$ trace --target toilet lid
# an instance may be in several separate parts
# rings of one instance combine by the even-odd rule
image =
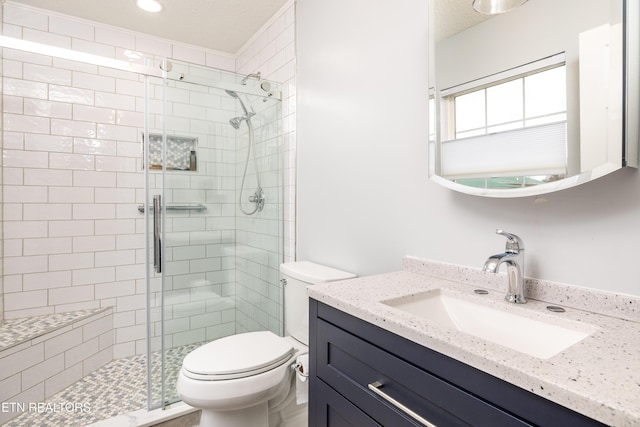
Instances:
[[[280,365],[290,358],[293,352],[293,347],[289,342],[269,331],[261,331],[238,334],[215,340],[198,348],[190,353],[184,358],[183,365],[184,372],[187,376],[198,379],[206,379],[211,380],[240,378],[260,373]]]

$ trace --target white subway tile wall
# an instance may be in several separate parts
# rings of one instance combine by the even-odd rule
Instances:
[[[146,352],[144,221],[136,206],[144,200],[144,176],[141,166],[140,136],[144,118],[144,80],[136,74],[6,49],[3,56],[3,205],[5,270],[3,276],[5,318],[12,318],[114,305],[114,358]],[[295,259],[295,86],[294,9],[292,1],[245,46],[237,58],[148,36],[11,3],[4,4],[3,31],[5,35],[129,61],[168,57],[246,74],[260,70],[264,78],[282,83],[281,112],[258,99],[251,101],[257,110],[266,109],[265,118],[256,118],[257,152],[268,203],[261,218],[246,218],[235,209],[247,135],[233,130],[227,122],[237,111],[236,101],[222,92],[185,84],[173,84],[168,87],[167,130],[173,134],[199,137],[198,172],[168,173],[166,203],[203,203],[208,207],[205,213],[169,213],[167,220],[167,298],[172,305],[167,310],[171,333],[166,342],[172,346],[212,339],[238,330],[269,329],[280,332],[281,306],[277,270],[283,237],[272,200],[285,200],[284,260]],[[152,84],[150,111],[154,114],[149,125],[154,130],[162,129],[160,87]],[[220,78],[225,73],[192,65],[188,72]],[[284,168],[284,195],[276,172]],[[280,113],[285,118],[280,129],[274,120]],[[233,307],[235,293],[240,301],[239,313]],[[159,310],[152,310],[151,317],[157,323]],[[157,289],[159,280],[154,280],[151,287]],[[160,339],[152,339],[156,348]]]
[[[269,24],[254,36],[253,40],[242,48],[236,61],[236,69],[238,73],[245,75],[261,71],[263,77],[281,84],[282,98],[281,108],[283,143],[281,149],[282,153],[284,220],[284,262],[295,261],[295,181],[296,139],[295,118],[296,110],[295,47],[295,8],[292,1],[282,9],[280,14],[275,15]]]
[[[254,107],[264,109],[264,116],[255,124],[257,140],[256,151],[262,182],[267,198],[264,210],[258,217],[247,217],[238,212],[237,233],[236,275],[238,304],[237,323],[241,331],[267,329],[283,333],[282,300],[282,288],[279,282],[279,262],[295,261],[295,209],[290,206],[295,200],[295,182],[286,178],[295,174],[295,126],[290,125],[295,122],[295,7],[290,3],[277,14],[240,50],[236,63],[236,69],[242,76],[260,71],[263,78],[280,83],[283,100],[276,108],[269,108],[259,102],[254,102]],[[241,133],[237,163],[238,169],[236,189],[240,187],[241,171],[246,154],[247,139],[246,131]],[[246,198],[256,189],[249,184],[242,198]],[[248,183],[255,183],[255,178],[250,173],[247,178]],[[275,117],[283,117],[282,122],[276,122]],[[246,84],[259,84],[251,79]],[[277,221],[284,216],[284,224]],[[282,127],[278,130],[273,129],[275,125]]]

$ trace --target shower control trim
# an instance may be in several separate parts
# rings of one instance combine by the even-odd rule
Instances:
[[[260,186],[255,192],[253,195],[249,196],[249,202],[254,203],[257,205],[257,209],[258,211],[262,211],[264,207],[265,201],[265,197],[263,189]]]

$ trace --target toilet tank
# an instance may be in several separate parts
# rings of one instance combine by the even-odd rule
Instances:
[[[284,281],[284,291],[285,325],[286,334],[291,336],[306,345],[308,345],[309,339],[309,303],[306,291],[307,286],[323,283],[353,278],[357,275],[306,261],[283,263],[280,267],[281,277]]]

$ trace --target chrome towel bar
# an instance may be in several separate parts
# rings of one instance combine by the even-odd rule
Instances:
[[[206,206],[202,204],[195,205],[166,205],[166,210],[168,211],[172,210],[173,211],[202,211],[207,210]],[[145,205],[139,205],[137,209],[141,213],[145,212]]]

